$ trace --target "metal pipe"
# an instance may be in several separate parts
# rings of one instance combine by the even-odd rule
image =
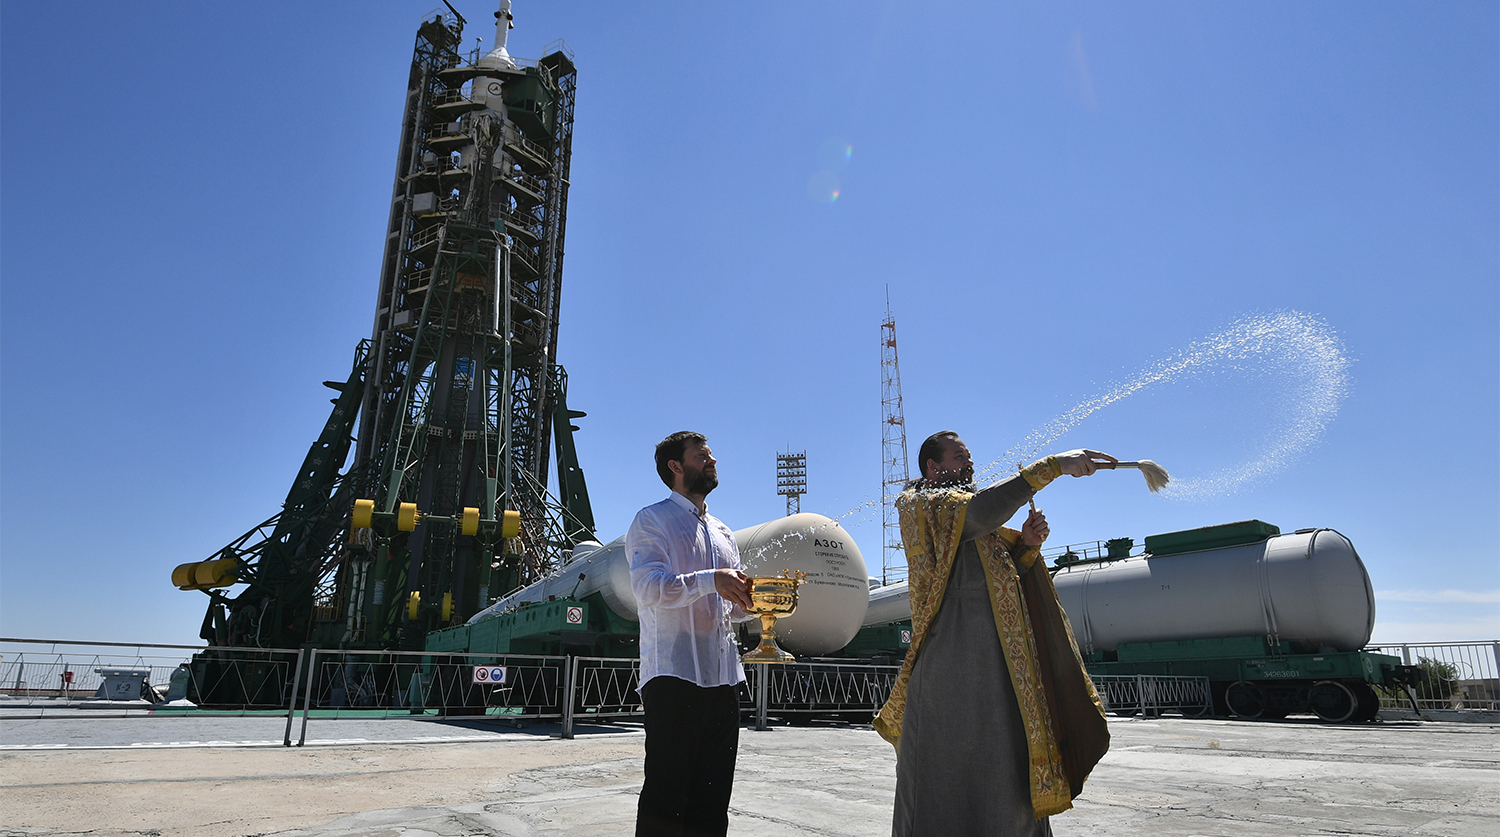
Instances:
[[[295,713],[296,696],[300,685],[302,673],[302,661],[304,653],[303,649],[299,648],[293,686],[290,694],[286,726],[284,734],[283,746],[291,746],[291,730]]]

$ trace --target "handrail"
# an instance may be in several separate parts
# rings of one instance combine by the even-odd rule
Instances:
[[[25,639],[13,636],[0,636],[0,642],[33,642],[39,645],[97,645],[103,648],[186,648],[192,651],[203,651],[211,646],[205,645],[166,645],[154,642],[105,642],[101,640],[97,642],[91,642],[81,639]],[[267,651],[267,648],[244,648],[248,651]],[[225,645],[214,645],[213,648],[230,648]]]

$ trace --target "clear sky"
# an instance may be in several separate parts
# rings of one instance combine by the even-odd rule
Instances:
[[[665,494],[651,467],[651,446],[668,432],[694,427],[711,437],[723,480],[709,507],[735,529],[785,513],[773,479],[776,452],[807,450],[809,490],[802,509],[841,517],[875,572],[880,565],[880,327],[888,294],[897,324],[909,448],[939,428],[961,431],[981,463],[999,458],[1055,419],[1244,322],[1292,322],[1248,354],[1212,353],[1190,372],[1134,391],[1085,417],[1042,452],[1085,446],[1163,463],[1179,481],[1225,489],[1152,496],[1133,472],[1058,482],[1040,495],[1056,544],[1149,534],[1254,518],[1291,529],[1334,527],[1354,542],[1378,591],[1377,641],[1500,639],[1500,24],[1495,3],[649,3],[517,0],[510,52],[533,58],[561,37],[580,68],[558,358],[570,372],[570,406],[587,411],[576,440],[603,540],[622,535],[635,511]],[[194,643],[207,598],[171,587],[172,566],[205,557],[275,513],[330,407],[322,380],[342,380],[370,323],[414,29],[435,2],[60,2],[0,5],[0,636]],[[491,48],[493,0],[462,0],[468,38]]]

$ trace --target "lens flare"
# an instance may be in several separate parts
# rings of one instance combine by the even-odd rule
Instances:
[[[814,173],[809,179],[807,186],[807,193],[813,201],[823,204],[831,204],[835,202],[841,193],[841,184],[838,177],[834,172],[827,170],[821,170]]]
[[[843,140],[837,139],[828,139],[819,146],[817,157],[817,164],[819,168],[837,171],[847,166],[852,159],[853,148],[851,144]]]

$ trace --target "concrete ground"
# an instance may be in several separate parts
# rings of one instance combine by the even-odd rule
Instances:
[[[637,725],[582,726],[574,740],[561,740],[555,727],[537,724],[524,729],[484,722],[312,720],[305,748],[282,748],[284,718],[106,718],[85,713],[57,713],[30,719],[0,713],[0,835],[155,835],[162,837],[450,837],[630,834],[641,777],[644,738]],[[1500,834],[1500,727],[1490,724],[1391,721],[1347,728],[1304,721],[1264,722],[1111,718],[1113,744],[1072,811],[1052,819],[1055,834],[1273,837],[1292,835],[1430,835],[1474,837]],[[729,833],[761,837],[889,834],[895,755],[868,727],[816,726],[743,731]]]

